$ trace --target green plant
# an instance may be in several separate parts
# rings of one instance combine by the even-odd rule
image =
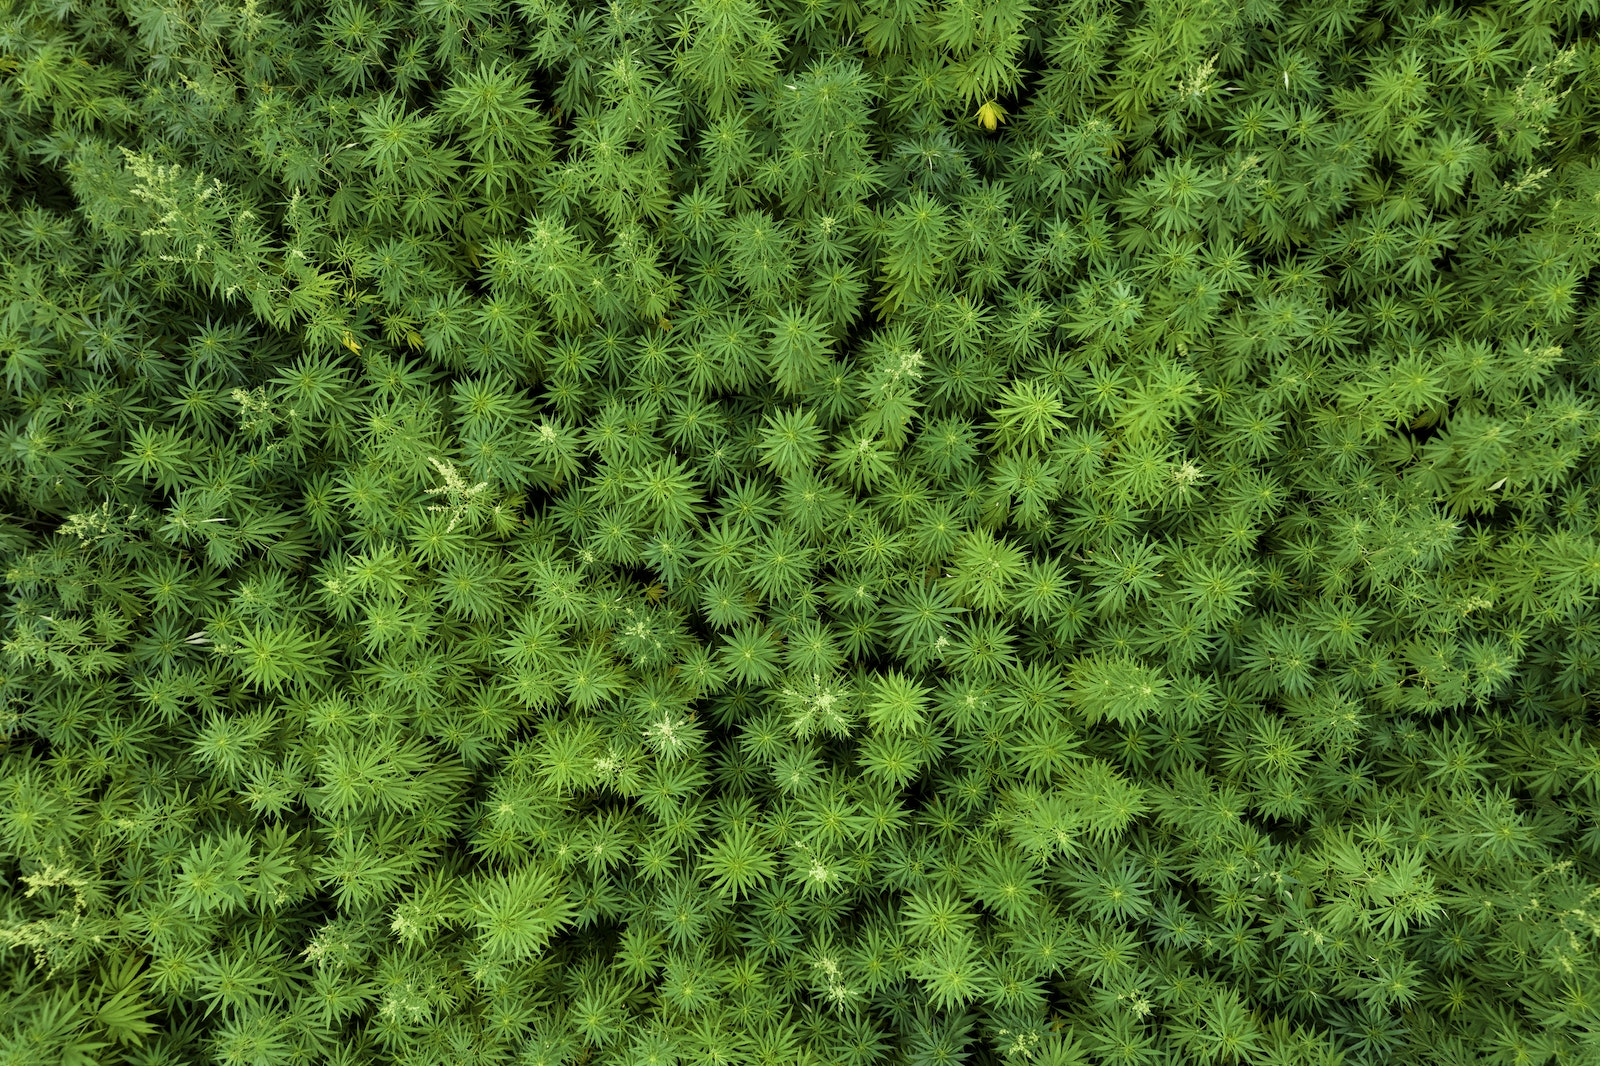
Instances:
[[[1591,1062],[1600,1025],[1600,739],[1593,710],[1600,667],[1600,321],[1591,291],[1600,245],[1592,3],[1102,0],[387,0],[0,4],[0,1060],[32,1064],[950,1064]]]

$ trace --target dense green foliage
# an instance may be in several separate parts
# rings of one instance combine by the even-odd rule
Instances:
[[[1600,483],[1600,309],[1590,292],[1600,246],[1596,0],[1140,0],[0,0],[0,966],[0,1064],[891,1065],[1600,1063]]]

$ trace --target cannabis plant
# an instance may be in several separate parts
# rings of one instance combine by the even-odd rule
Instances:
[[[417,0],[0,0],[0,1064],[136,1066],[1160,1066],[1572,1066],[1600,1062],[1600,309],[1600,91],[1595,0]]]

